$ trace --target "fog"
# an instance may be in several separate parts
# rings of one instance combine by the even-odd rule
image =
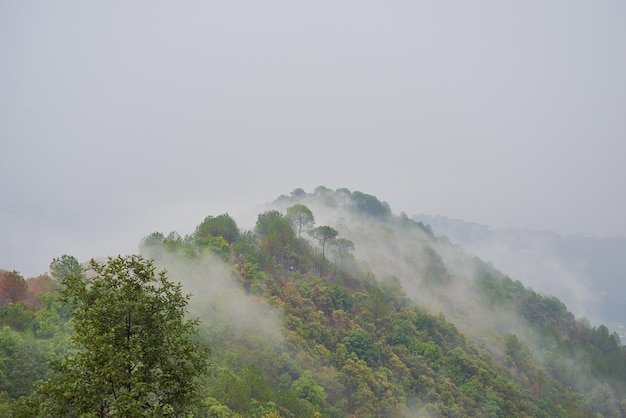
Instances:
[[[586,317],[593,324],[604,324],[624,337],[626,289],[623,278],[626,267],[626,238],[601,239],[578,235],[563,236],[553,232],[526,230],[504,230],[459,220],[455,220],[443,217],[420,214],[413,218],[431,225],[437,235],[445,236],[468,252],[493,265],[515,280],[519,280],[536,291],[544,294],[555,295],[567,305],[569,310],[579,317]]]
[[[513,335],[521,342],[522,346],[537,362],[545,367],[556,361],[569,371],[569,382],[590,400],[597,395],[613,402],[616,394],[610,386],[593,376],[593,366],[581,353],[555,358],[550,352],[555,341],[549,341],[512,306],[494,304],[485,300],[484,295],[478,291],[477,279],[486,273],[498,278],[509,276],[544,296],[555,296],[564,303],[579,323],[588,324],[588,318],[592,319],[595,326],[607,320],[600,308],[601,301],[581,266],[564,263],[553,250],[550,240],[538,241],[537,236],[550,236],[555,234],[519,233],[528,240],[511,240],[498,254],[492,246],[483,248],[485,254],[500,262],[495,266],[476,257],[474,252],[467,250],[446,237],[435,234],[411,221],[403,214],[385,222],[355,213],[340,204],[340,193],[331,190],[326,197],[321,193],[315,199],[310,195],[300,199],[278,199],[273,206],[282,211],[295,202],[305,203],[313,211],[317,225],[330,225],[339,232],[339,237],[352,240],[355,245],[353,265],[345,264],[347,270],[363,275],[363,271],[371,271],[380,286],[397,281],[409,298],[432,315],[441,314],[477,347],[488,350],[495,359],[504,365],[508,362],[503,341],[504,335]],[[410,410],[417,416],[429,416],[418,404],[412,406],[409,399]],[[496,236],[492,240],[476,242],[506,243]],[[583,313],[593,312],[596,316],[583,317]],[[513,270],[503,270],[503,266]]]
[[[214,255],[207,253],[192,259],[159,247],[143,247],[144,256],[155,259],[155,265],[159,271],[165,270],[169,280],[182,285],[183,293],[189,296],[189,302],[187,316],[191,319],[198,319],[200,338],[208,344],[212,351],[211,360],[222,365],[227,364],[235,370],[239,370],[244,365],[253,363],[267,372],[270,366],[259,353],[271,351],[277,356],[282,356],[282,361],[288,361],[292,353],[287,347],[281,327],[279,311],[268,304],[259,296],[247,294],[241,285],[239,275],[234,268]]]
[[[329,206],[324,202],[333,202],[337,195],[336,190],[331,198],[308,196],[301,199],[278,200],[270,206],[282,211],[295,202],[304,203],[313,211],[316,225],[329,225],[339,232],[339,238],[346,238],[354,242],[354,265],[346,264],[345,269],[353,269],[356,275],[363,275],[363,270],[372,272],[377,282],[382,283],[397,280],[408,297],[434,315],[443,314],[470,339],[480,339],[494,334],[524,330],[518,325],[524,323],[516,313],[503,311],[496,315],[482,303],[481,297],[476,291],[475,281],[483,269],[483,263],[446,239],[436,239],[414,223],[409,227],[396,219],[392,222],[382,222],[378,219],[357,214],[341,204],[337,207]]]
[[[319,185],[360,190],[380,197],[405,213],[434,213],[500,227],[524,227],[603,236],[626,236],[626,194],[622,193],[626,129],[626,51],[621,40],[626,39],[626,5],[619,2],[554,1],[548,4],[517,1],[499,4],[483,1],[454,5],[436,2],[311,2],[109,2],[97,4],[64,1],[1,2],[0,16],[0,156],[0,267],[32,276],[46,271],[51,259],[67,252],[81,259],[134,252],[139,238],[153,230],[188,230],[208,213],[241,212],[300,186],[308,191]]]

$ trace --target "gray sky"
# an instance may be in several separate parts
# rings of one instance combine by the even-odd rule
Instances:
[[[188,233],[208,214],[234,214],[301,187],[310,192],[318,185],[364,191],[389,202],[394,212],[439,214],[499,227],[524,227],[598,236],[626,235],[626,163],[626,3],[622,1],[487,1],[295,2],[291,1],[167,2],[0,1],[0,268],[17,270],[28,276],[46,271],[51,258],[68,252],[80,258],[132,252],[141,237],[155,230]]]

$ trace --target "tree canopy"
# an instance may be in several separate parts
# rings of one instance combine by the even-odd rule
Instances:
[[[315,218],[311,210],[306,206],[302,204],[296,204],[286,209],[286,214],[287,218],[291,221],[293,225],[296,229],[299,237],[301,236],[302,229],[308,226],[312,226],[315,222]]]
[[[181,293],[181,286],[168,281],[164,271],[156,275],[153,263],[138,256],[119,257],[101,263],[91,260],[89,274],[72,274],[63,277],[62,300],[74,307],[73,316],[75,333],[73,337],[74,351],[58,361],[52,363],[53,376],[36,388],[24,410],[26,414],[41,416],[146,416],[181,416],[196,400],[195,377],[204,373],[208,368],[207,348],[195,342],[192,337],[196,332],[197,322],[184,319],[189,298]]]
[[[335,229],[329,226],[320,226],[310,230],[309,234],[321,244],[322,248],[322,255],[325,256],[325,246],[327,242],[333,240],[337,237],[338,233]]]
[[[238,240],[240,235],[240,232],[234,219],[227,213],[216,216],[207,216],[202,223],[197,226],[195,233],[195,237],[196,241],[201,241],[210,237],[222,237],[228,244],[232,244]]]
[[[15,303],[25,299],[27,292],[27,285],[25,280],[17,271],[10,271],[0,270],[0,304]]]
[[[80,275],[83,270],[78,260],[73,256],[65,254],[60,257],[53,259],[50,265],[50,274],[55,280],[60,281],[67,276],[72,275]]]

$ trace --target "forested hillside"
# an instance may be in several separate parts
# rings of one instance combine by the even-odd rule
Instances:
[[[626,237],[611,237],[599,238],[580,235],[561,235],[554,232],[522,229],[511,230],[490,228],[484,225],[438,216],[419,214],[412,219],[426,223],[431,226],[437,235],[445,235],[453,242],[462,246],[464,250],[494,264],[500,269],[522,280],[525,284],[543,292],[558,295],[567,305],[571,311],[590,318],[593,322],[603,323],[621,334],[622,341],[626,341],[625,329],[626,317]]]
[[[153,289],[152,259],[157,271],[167,270],[160,280],[182,283],[182,292],[191,294],[187,303],[182,296],[173,298],[193,322],[175,329],[192,330],[193,347],[208,347],[211,351],[195,351],[185,342],[185,352],[206,354],[209,364],[205,374],[198,365],[197,376],[183,367],[164,373],[162,366],[155,367],[156,379],[167,388],[169,375],[193,382],[193,401],[168,404],[160,389],[140,393],[129,389],[125,398],[94,406],[93,416],[120,416],[122,408],[158,408],[162,416],[239,417],[618,417],[626,416],[626,351],[615,334],[573,316],[558,298],[538,293],[450,243],[448,239],[435,236],[429,226],[392,212],[388,204],[371,195],[345,189],[332,190],[321,186],[310,193],[297,189],[260,210],[253,227],[244,230],[230,214],[209,214],[193,231],[147,234],[140,244],[141,257],[100,260],[82,267],[74,257],[66,255],[52,261],[50,273],[26,280],[16,272],[1,271],[0,344],[0,416],[49,414],[37,404],[56,405],[70,415],[76,402],[50,388],[49,381],[63,382],[72,362],[82,355],[77,343],[91,344],[106,357],[107,348],[75,337],[84,333],[91,303],[104,295],[111,298],[98,312],[115,312],[116,299],[107,284],[131,275],[148,276],[144,285],[132,282],[128,290]],[[160,345],[149,339],[132,354],[144,359]],[[151,328],[162,329],[151,318],[154,302],[141,306]],[[96,299],[89,299],[96,282],[104,285]],[[127,273],[124,266],[133,266],[133,274]],[[39,381],[34,393],[30,385]]]

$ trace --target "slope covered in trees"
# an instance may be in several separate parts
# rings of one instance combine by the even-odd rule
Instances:
[[[623,279],[626,268],[626,237],[597,238],[581,235],[562,235],[554,232],[523,229],[512,230],[491,228],[484,225],[438,216],[419,214],[413,218],[429,224],[438,235],[444,235],[467,251],[493,264],[510,275],[521,278],[523,282],[544,293],[557,294],[573,312],[586,316],[596,323],[603,323],[621,334],[622,341],[626,341],[626,283]]]
[[[139,250],[174,282],[181,282],[183,291],[192,293],[187,309],[191,318],[199,318],[196,342],[211,347],[209,372],[196,377],[197,388],[195,416],[218,417],[410,417],[524,417],[617,417],[626,415],[626,351],[614,334],[574,317],[559,299],[537,293],[433,234],[427,225],[393,213],[385,202],[361,192],[321,187],[309,194],[300,189],[279,198],[259,214],[252,228],[243,230],[229,214],[207,216],[190,235],[151,233],[142,240]],[[30,383],[50,377],[49,360],[76,357],[73,309],[55,295],[63,292],[63,275],[80,274],[72,257],[65,256],[53,262],[49,287],[42,286],[30,296],[6,296],[0,309],[1,411],[7,416],[26,407],[34,396],[46,396],[40,390],[31,396]],[[12,290],[18,273],[2,272]],[[148,410],[149,402],[137,407]]]

